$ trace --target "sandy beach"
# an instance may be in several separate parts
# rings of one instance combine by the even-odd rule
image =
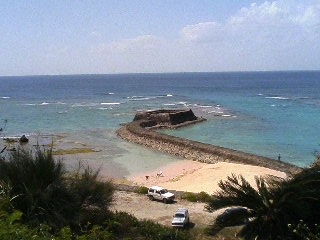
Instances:
[[[219,181],[225,179],[232,174],[243,175],[250,184],[254,186],[255,180],[254,181],[255,176],[263,176],[270,175],[285,178],[286,174],[282,172],[262,167],[240,164],[221,162],[213,164],[209,164],[187,160],[183,160],[164,166],[153,171],[152,171],[137,175],[131,176],[127,179],[135,183],[135,184],[149,187],[154,185],[158,185],[170,189],[182,191],[197,192],[204,191],[210,193],[210,194],[219,189],[218,185]],[[156,175],[162,171],[162,176],[158,176]],[[149,175],[148,179],[145,178]]]

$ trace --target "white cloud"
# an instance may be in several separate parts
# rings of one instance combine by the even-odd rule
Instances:
[[[225,22],[210,22],[198,23],[184,27],[181,31],[182,41],[189,43],[186,51],[195,53],[198,61],[202,61],[204,66],[213,70],[217,69],[222,70],[270,70],[293,69],[319,69],[320,63],[320,33],[319,29],[320,23],[320,2],[303,5],[299,3],[289,4],[287,2],[279,1],[269,2],[267,1],[261,4],[252,4],[248,7],[244,7],[234,15],[229,17]]]
[[[306,6],[296,6],[294,7],[286,5],[278,1],[270,2],[267,1],[259,5],[254,3],[247,7],[242,8],[238,13],[228,19],[225,23],[209,22],[199,23],[186,26],[181,30],[181,34],[184,40],[191,41],[206,41],[219,39],[215,36],[224,35],[229,38],[232,35],[240,38],[249,33],[251,36],[265,33],[274,35],[278,33],[280,34],[294,31],[294,33],[299,34],[299,31],[307,31],[314,30],[319,23],[320,25],[320,3]]]
[[[101,24],[93,28],[86,34],[86,38],[81,38],[81,33],[78,40],[68,34],[63,35],[52,36],[59,41],[48,42],[44,41],[25,44],[1,52],[3,61],[0,65],[0,72],[8,74],[32,74],[87,73],[140,72],[207,71],[276,70],[301,70],[320,69],[320,0],[279,0],[271,2],[267,1],[260,4],[251,4],[240,9],[234,14],[221,21],[214,19],[208,19],[184,26],[174,35],[170,35],[172,31],[181,22],[167,26],[171,31],[165,31],[162,36],[158,31],[163,28],[154,27],[158,35],[138,35],[133,37],[114,40],[105,39],[109,36],[115,37],[122,34],[132,34],[137,25],[129,31],[119,29],[113,36],[112,28],[103,29]],[[137,31],[151,28],[147,22],[148,28],[144,24]],[[7,43],[4,44],[15,44],[14,40]],[[69,41],[69,37],[77,41]],[[54,46],[47,46],[50,42]]]
[[[218,31],[219,31],[220,26],[218,23],[214,22],[202,22],[204,23],[199,23],[192,25],[188,25],[181,30],[181,32],[182,38],[188,41],[208,41],[213,39],[214,35]]]
[[[101,34],[97,31],[92,31],[91,33],[90,31],[90,36],[93,37],[99,37]]]
[[[306,3],[284,1],[265,2],[261,4],[252,4],[241,9],[235,14],[222,22],[212,21],[197,23],[183,27],[175,39],[167,39],[152,35],[141,35],[133,38],[121,39],[116,41],[101,43],[93,46],[91,50],[91,58],[95,65],[95,72],[153,72],[188,71],[215,71],[274,70],[307,69],[319,69],[320,63],[320,2]]]
[[[255,24],[259,23],[262,24],[268,23],[271,21],[273,24],[274,20],[280,20],[284,18],[286,18],[286,12],[282,9],[279,6],[277,2],[264,2],[263,4],[259,5],[255,3],[251,4],[249,8],[242,8],[239,13],[234,16],[230,17],[229,23],[234,24],[244,24],[248,23]]]
[[[142,35],[134,38],[126,39],[120,39],[120,40],[107,43],[102,43],[95,47],[93,47],[92,51],[97,52],[104,52],[123,53],[135,51],[145,51],[154,49],[161,41],[161,39],[155,36],[151,35]]]

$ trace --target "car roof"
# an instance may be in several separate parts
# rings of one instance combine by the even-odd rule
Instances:
[[[151,187],[150,188],[150,189],[159,190],[163,190],[164,188],[157,186],[153,186]]]
[[[179,209],[175,212],[178,213],[184,213],[188,211],[188,209],[184,208],[177,208]]]

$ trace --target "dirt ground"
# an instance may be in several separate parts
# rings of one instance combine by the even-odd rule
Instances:
[[[110,210],[117,211],[124,211],[132,214],[139,219],[150,219],[167,226],[171,226],[173,215],[178,208],[188,208],[190,215],[190,227],[200,228],[199,227],[203,228],[213,223],[213,222],[216,217],[220,212],[209,213],[204,209],[205,203],[196,203],[190,202],[183,200],[177,199],[177,201],[173,203],[167,204],[157,201],[153,201],[149,200],[147,196],[130,192],[116,191],[114,197],[113,205]]]

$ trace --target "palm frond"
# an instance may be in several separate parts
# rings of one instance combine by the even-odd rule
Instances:
[[[253,188],[249,183],[249,182],[244,179],[243,176],[238,176],[234,175],[228,177],[226,181],[220,181],[219,183],[220,191],[213,194],[213,200],[205,207],[209,211],[214,211],[222,208],[234,206],[242,206],[250,209],[265,208],[264,202],[262,197],[260,196],[258,191]]]

